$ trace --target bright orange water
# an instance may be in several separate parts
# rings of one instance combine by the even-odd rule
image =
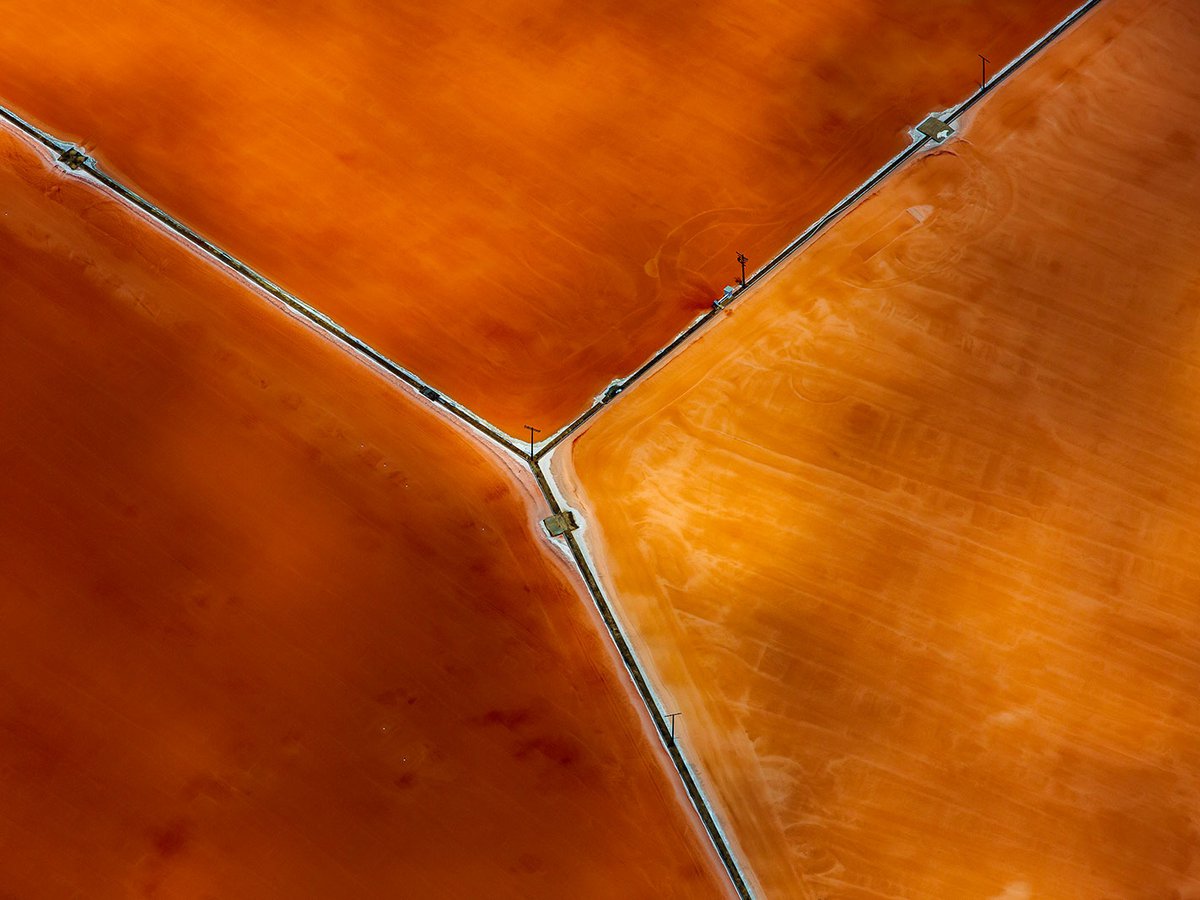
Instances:
[[[1200,285],[1196,267],[1200,211],[1200,10],[1189,0],[1106,0],[1081,25],[979,108],[962,137],[913,163],[655,375],[617,400],[577,440],[561,472],[586,501],[589,538],[664,701],[682,712],[681,737],[765,896],[993,898],[1181,898],[1200,894],[1200,717],[1195,700],[1200,676],[1200,514],[1197,454],[1200,443]]]
[[[15,897],[163,898],[442,897],[721,897],[726,882],[589,605],[560,561],[533,537],[537,514],[526,485],[467,435],[92,187],[54,167],[8,130],[0,130],[0,624],[0,893]]]
[[[156,0],[96,0],[49,19],[44,5],[6,7],[0,42],[0,99],[61,135],[86,141],[104,163],[164,207],[513,435],[530,423],[548,433],[580,412],[612,378],[630,373],[733,283],[739,250],[750,256],[752,271],[908,142],[907,131],[928,112],[955,104],[972,92],[983,52],[997,69],[1068,13],[1078,0],[834,0],[820,3],[700,2],[549,4],[521,0],[414,2],[248,3],[232,0],[167,5]]]

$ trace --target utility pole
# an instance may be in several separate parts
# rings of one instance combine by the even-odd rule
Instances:
[[[744,287],[746,282],[746,274],[745,269],[748,259],[744,253],[740,252],[737,255],[737,260],[741,267],[741,276],[739,280],[739,285]]]
[[[669,746],[673,746],[675,741],[675,718],[682,713],[677,712],[670,714],[666,714],[666,718],[670,719],[670,736],[668,744]]]
[[[985,88],[987,83],[986,68],[989,61],[983,54],[977,54],[981,60],[981,77],[980,86],[981,90]]]
[[[529,455],[532,461],[534,457],[534,437],[535,433],[541,433],[541,430],[529,425],[524,426],[530,433],[530,444]]]

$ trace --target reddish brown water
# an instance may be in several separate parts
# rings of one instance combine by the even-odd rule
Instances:
[[[1110,0],[979,109],[963,136],[909,167],[664,368],[617,400],[559,462],[569,492],[584,497],[591,546],[666,704],[683,712],[679,735],[765,896],[841,898],[1179,898],[1200,896],[1200,711],[1199,501],[1200,191],[1200,8],[1190,0]]]
[[[92,187],[52,167],[25,142],[0,129],[0,624],[0,893],[10,897],[165,898],[724,897],[727,883],[587,602],[554,554],[533,538],[537,511],[521,481],[478,442]]]
[[[0,41],[0,99],[56,132],[89,143],[102,162],[168,210],[513,435],[529,423],[548,433],[581,411],[612,378],[632,372],[734,281],[739,250],[759,265],[907,143],[907,131],[927,112],[957,103],[973,91],[982,52],[999,68],[1071,10],[1078,0],[862,0],[552,4],[518,1],[254,3],[227,0],[169,5],[155,0],[95,0],[53,17],[38,3],[6,7]]]

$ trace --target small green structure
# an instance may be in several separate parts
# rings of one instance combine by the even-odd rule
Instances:
[[[917,131],[921,134],[931,139],[937,143],[941,143],[954,134],[954,128],[937,117],[931,115],[924,120],[921,124],[917,126]]]
[[[575,530],[579,527],[572,510],[565,510],[557,514],[549,516],[542,521],[544,526],[551,537],[559,537]]]
[[[58,156],[58,160],[66,165],[72,170],[76,170],[90,161],[80,150],[74,147],[70,147]]]

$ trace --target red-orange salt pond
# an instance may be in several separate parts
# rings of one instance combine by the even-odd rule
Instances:
[[[588,544],[664,704],[681,711],[679,736],[751,877],[769,898],[1179,898],[1200,896],[1200,502],[1200,292],[1196,251],[1200,243],[1200,8],[1188,0],[1109,0],[972,113],[964,134],[905,169],[645,382],[619,396],[556,462],[567,495],[583,506]]]
[[[548,434],[583,410],[611,379],[631,373],[713,301],[738,273],[736,253],[747,253],[753,271],[909,142],[908,131],[927,113],[960,102],[974,90],[983,53],[996,71],[1075,7],[1078,0],[834,0],[820,3],[724,2],[544,4],[521,0],[439,2],[162,3],[157,0],[96,0],[54,13],[38,3],[7,7],[0,39],[0,100],[61,136],[85,142],[105,166],[170,212],[334,318],[377,348],[515,436],[529,423]]]
[[[47,155],[3,128],[0,135],[0,600],[0,893],[14,897],[162,898],[725,897],[728,883],[581,588],[535,533],[537,510],[523,481],[475,439],[89,184],[49,164]]]

